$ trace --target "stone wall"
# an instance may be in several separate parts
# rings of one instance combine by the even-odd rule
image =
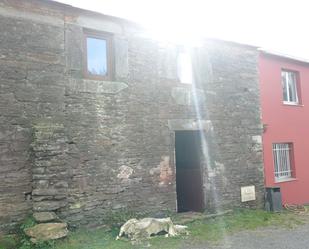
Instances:
[[[37,212],[54,211],[67,206],[68,192],[68,173],[66,156],[67,150],[66,136],[63,124],[59,124],[52,120],[45,120],[34,124],[33,134],[34,134],[31,146],[33,152],[31,172],[32,172],[32,191],[33,211]]]
[[[240,197],[239,190],[241,186],[255,185],[257,193],[257,201],[261,208],[263,201],[263,170],[261,136],[262,128],[260,118],[260,111],[258,73],[256,51],[240,46],[234,46],[230,44],[218,41],[205,44],[207,48],[206,53],[200,52],[199,65],[211,64],[211,71],[203,71],[210,76],[209,80],[202,83],[206,86],[205,91],[206,95],[207,119],[211,119],[213,129],[209,136],[209,149],[210,159],[206,181],[207,187],[210,191],[210,206],[215,205],[215,208],[219,207],[240,206]],[[251,203],[243,203],[243,206],[250,205],[255,205],[258,203],[253,202]],[[202,80],[208,77],[202,75],[203,69],[201,69]]]
[[[32,129],[36,120],[42,118],[55,119],[63,114],[64,104],[64,73],[65,69],[63,20],[62,13],[55,9],[49,9],[48,6],[35,4],[29,1],[0,1],[0,28],[1,32],[0,43],[0,160],[0,230],[9,228],[23,219],[32,209],[31,197],[32,187],[32,173],[31,168],[33,164],[30,146],[33,134]]]
[[[104,217],[117,210],[152,211],[176,209],[176,195],[174,145],[175,130],[204,130],[205,146],[204,190],[206,198],[206,210],[223,209],[240,206],[240,186],[256,185],[257,199],[248,205],[261,206],[263,194],[263,171],[260,139],[261,131],[259,93],[257,67],[257,52],[251,47],[213,40],[205,40],[202,47],[193,49],[196,84],[192,85],[179,83],[176,64],[178,47],[174,44],[163,44],[143,36],[135,26],[124,21],[46,1],[25,1],[21,3],[11,0],[0,2],[1,37],[0,42],[1,58],[0,139],[0,178],[0,217],[1,229],[5,229],[24,218],[32,209],[39,210],[53,209],[71,224],[104,223]],[[83,75],[83,28],[113,33],[115,73],[113,81],[101,81],[86,79]]]

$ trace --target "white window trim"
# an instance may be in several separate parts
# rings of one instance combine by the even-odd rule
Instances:
[[[290,101],[289,84],[289,77],[285,77],[285,86],[287,90],[287,99],[289,100],[284,100],[283,103],[287,105],[299,105],[298,91],[297,84],[297,73],[293,71],[286,70],[282,70],[282,72],[286,73],[285,75],[285,76],[289,75],[287,73],[293,73],[295,81],[293,83],[295,93],[296,97],[296,101]]]
[[[272,147],[273,147],[272,151],[273,151],[274,172],[275,180],[276,182],[289,181],[293,179],[292,163],[292,158],[291,156],[293,152],[293,147],[291,143],[274,143]]]
[[[298,105],[296,106],[300,105],[299,102],[285,101],[282,102],[286,105],[294,105],[292,106]]]
[[[293,181],[297,181],[299,179],[292,177],[288,178],[285,178],[275,179],[275,183],[289,182]]]

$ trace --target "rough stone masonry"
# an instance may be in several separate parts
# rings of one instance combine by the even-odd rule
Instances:
[[[6,231],[12,228],[30,213],[37,211],[55,211],[58,216],[72,225],[85,225],[91,223],[103,223],[106,216],[118,210],[149,211],[176,210],[175,151],[175,130],[203,130],[209,154],[203,173],[206,210],[225,209],[244,205],[261,206],[263,199],[263,168],[260,136],[262,132],[257,67],[257,51],[252,47],[210,39],[204,41],[200,47],[192,48],[195,81],[193,85],[180,83],[177,74],[177,55],[180,49],[177,44],[159,42],[145,36],[140,28],[130,22],[46,0],[0,0],[0,202],[0,230]],[[89,79],[84,76],[84,33],[86,29],[108,32],[112,36],[114,67],[112,80],[106,81]],[[240,202],[240,186],[255,185],[257,200],[246,203]]]

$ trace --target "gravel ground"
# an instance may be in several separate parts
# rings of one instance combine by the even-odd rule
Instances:
[[[203,245],[196,247],[190,247],[190,249],[309,249],[309,224],[308,224],[298,226],[292,229],[286,228],[281,228],[271,227],[260,229],[253,231],[246,231],[237,233],[233,235],[228,236],[216,246],[212,245]]]

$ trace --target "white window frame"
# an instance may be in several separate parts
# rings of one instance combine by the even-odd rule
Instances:
[[[293,71],[285,70],[283,69],[281,72],[282,87],[283,93],[283,103],[285,104],[294,105],[298,105],[299,103],[298,91],[297,82],[297,72]],[[292,85],[292,95],[296,95],[295,96],[291,96],[289,89],[289,85]],[[285,99],[284,90],[284,84],[287,92],[287,99]],[[292,75],[292,77],[288,77],[291,75]]]
[[[288,180],[292,178],[292,168],[293,160],[292,162],[293,154],[293,147],[292,143],[273,143],[273,151],[274,171],[275,179],[277,182],[280,181]]]

